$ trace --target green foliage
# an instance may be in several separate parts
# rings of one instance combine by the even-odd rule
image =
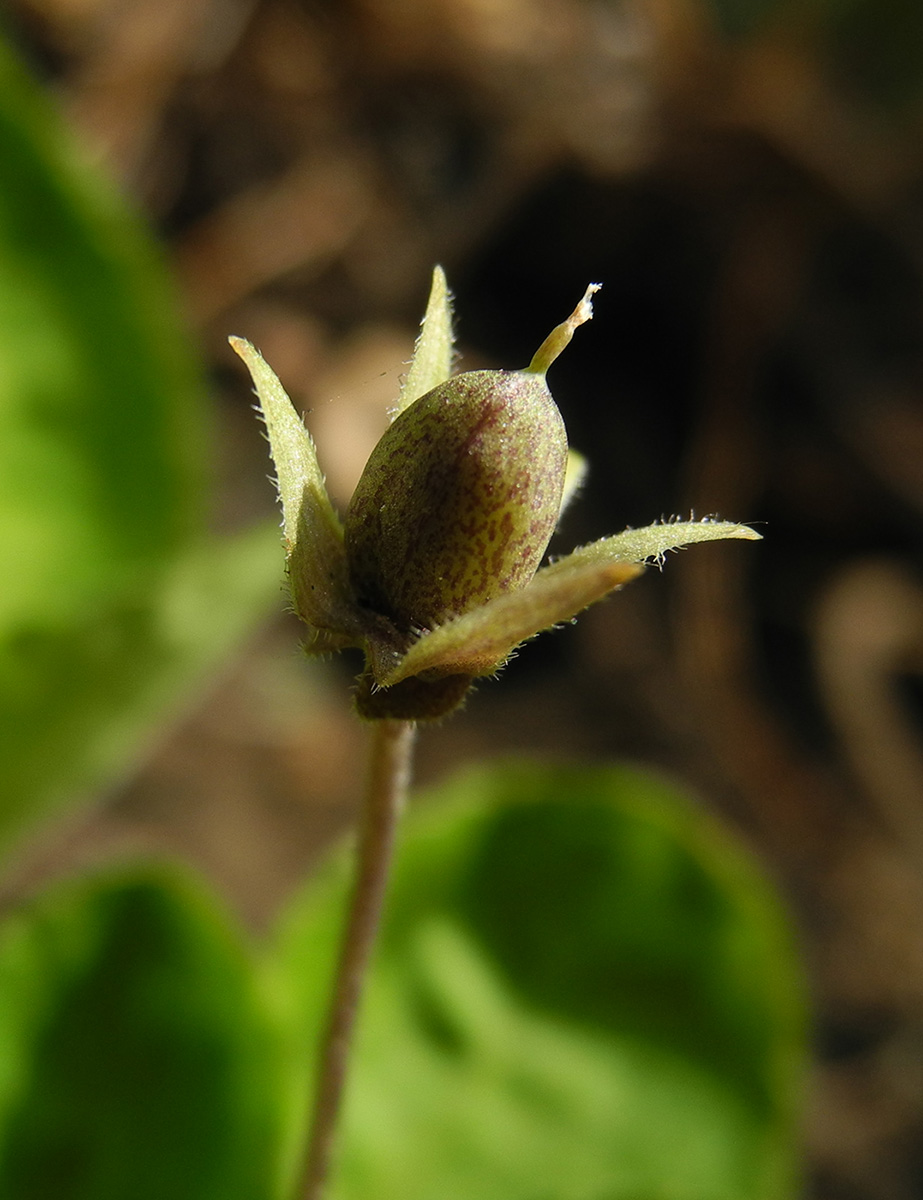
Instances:
[[[271,596],[275,569],[273,538],[266,530],[226,544],[205,540],[207,431],[202,383],[176,314],[176,303],[148,236],[111,191],[75,158],[52,113],[0,43],[0,157],[5,185],[0,190],[0,571],[0,849],[38,816],[83,797],[113,776],[208,668],[221,658]]]
[[[3,1200],[226,1200],[264,1200],[269,1194],[278,1115],[277,1043],[243,949],[212,906],[196,891],[174,877],[145,873],[62,887],[6,922],[0,937],[0,1193]]]
[[[519,1200],[646,1200],[767,1200],[794,1194],[793,1130],[803,1029],[803,1006],[790,938],[776,902],[743,853],[712,821],[660,781],[632,769],[547,768],[522,764],[475,771],[433,796],[404,838],[380,953],[368,995],[346,1113],[344,1150],[332,1200],[374,1195],[380,1200]],[[283,956],[289,968],[290,1014],[317,1028],[343,903],[345,871],[335,869],[306,895],[284,938]],[[299,1062],[312,1048],[303,1037],[294,1042],[290,1061]]]
[[[738,846],[668,785],[636,770],[556,768],[520,764],[474,771],[440,790],[408,821],[380,953],[367,996],[333,1200],[375,1196],[380,1200],[597,1200],[780,1200],[794,1193],[794,1130],[802,1046],[803,1008],[789,934],[770,891]],[[0,929],[0,1200],[211,1200],[281,1200],[301,1147],[310,1065],[325,1007],[349,872],[342,857],[293,907],[277,945],[262,964],[250,956],[205,898],[173,875],[148,869],[60,887],[7,919]]]

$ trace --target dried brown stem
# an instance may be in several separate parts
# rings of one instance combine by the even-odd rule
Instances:
[[[364,981],[378,931],[391,860],[396,827],[408,789],[415,728],[411,721],[381,720],[373,723],[370,767],[357,848],[357,870],[346,921],[329,1013],[321,1049],[310,1138],[298,1196],[305,1200],[321,1200],[330,1167],[349,1058],[350,1047]]]

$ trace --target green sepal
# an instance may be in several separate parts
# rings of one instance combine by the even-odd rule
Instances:
[[[544,570],[553,571],[563,569],[568,562],[597,563],[626,563],[661,562],[665,554],[696,543],[729,539],[761,540],[761,535],[749,526],[707,518],[697,521],[667,521],[636,529],[628,529],[619,534],[599,540],[577,550]]]
[[[582,610],[641,574],[645,561],[659,561],[665,553],[693,543],[728,538],[759,539],[760,535],[748,527],[728,522],[706,521],[657,524],[597,541],[538,571],[532,582],[520,590],[507,593],[423,635],[391,670],[381,675],[378,683],[387,688],[409,677],[426,672],[442,675],[468,674],[476,677],[495,673],[520,643],[559,623],[570,620]]]
[[[416,400],[451,377],[454,356],[451,297],[443,268],[438,265],[434,267],[430,295],[410,367],[401,389],[400,397],[392,414],[392,420]]]
[[[506,593],[421,637],[404,656],[396,668],[381,682],[388,686],[414,675],[432,671],[447,675],[485,676],[495,673],[520,643],[557,624],[570,620],[587,607],[640,574],[644,568],[636,564],[589,563],[573,565],[549,574],[547,569],[539,572],[525,589]]]
[[[283,512],[283,534],[288,571],[295,611],[307,624],[321,631],[334,631],[337,645],[358,644],[359,630],[348,584],[342,525],[328,494],[313,441],[276,375],[249,341],[231,336],[230,344],[250,370],[266,426],[272,457],[276,468],[278,492]]]

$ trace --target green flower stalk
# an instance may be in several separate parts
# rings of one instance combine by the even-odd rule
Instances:
[[[525,370],[472,371],[451,376],[452,332],[450,300],[443,271],[437,267],[415,354],[391,424],[372,453],[342,523],[327,493],[313,442],[274,373],[250,343],[237,337],[229,340],[251,372],[267,427],[282,506],[286,563],[294,610],[311,631],[304,647],[311,654],[358,646],[367,658],[356,696],[357,711],[366,719],[422,720],[444,716],[462,702],[475,678],[496,674],[520,643],[576,614],[641,573],[646,563],[661,560],[666,551],[700,541],[760,537],[749,527],[715,520],[662,523],[602,539],[544,567],[540,565],[563,506],[581,469],[579,458],[568,451],[563,421],[544,377],[579,325],[592,318],[593,283],[569,318],[552,331]]]

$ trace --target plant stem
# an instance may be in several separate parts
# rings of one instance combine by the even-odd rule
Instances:
[[[320,1200],[329,1171],[347,1069],[351,1041],[365,977],[379,927],[397,823],[408,791],[415,727],[410,721],[387,719],[373,722],[368,780],[359,829],[356,872],[321,1051],[307,1156],[298,1194],[304,1200]]]

